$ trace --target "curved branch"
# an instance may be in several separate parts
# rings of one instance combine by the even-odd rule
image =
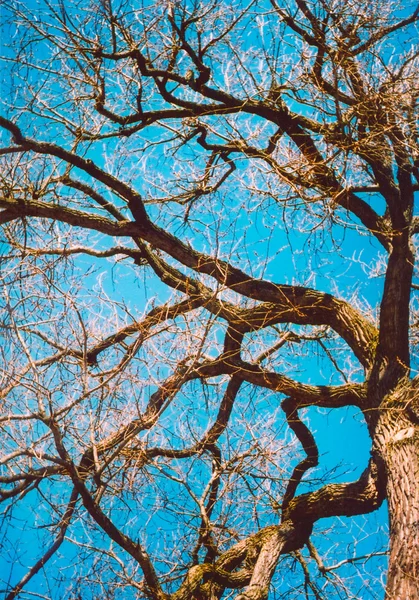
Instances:
[[[43,480],[51,476],[60,474],[61,476],[65,471],[64,466],[52,465],[50,466],[42,467],[31,471],[9,476],[4,476],[0,478],[0,483],[11,484],[15,482],[20,482],[10,490],[4,489],[0,489],[0,502],[13,497],[19,496],[28,490],[33,484],[38,485]]]
[[[168,304],[154,308],[141,320],[130,324],[122,328],[113,334],[107,337],[88,350],[86,354],[86,361],[91,364],[95,363],[99,354],[105,350],[121,342],[135,333],[140,332],[145,340],[150,329],[163,322],[170,319],[174,319],[180,315],[191,311],[201,306],[205,303],[205,298],[199,298],[192,299],[189,298],[173,305]],[[84,353],[77,351],[77,354],[82,358]],[[76,355],[76,351],[72,352]]]
[[[268,539],[261,548],[253,569],[253,573],[249,584],[242,593],[236,596],[235,600],[267,600],[269,592],[270,583],[276,567],[279,557],[286,552],[297,549],[292,546],[301,544],[301,535],[293,524],[288,522],[282,524]]]
[[[133,542],[133,540],[119,530],[108,516],[106,515],[92,496],[85,485],[83,476],[74,465],[64,445],[60,430],[57,423],[53,419],[49,419],[45,422],[50,428],[53,434],[56,447],[61,459],[66,462],[67,468],[75,489],[81,497],[83,504],[88,512],[94,520],[106,533],[111,539],[135,559],[141,567],[149,590],[148,595],[153,600],[167,600],[167,596],[162,590],[157,575],[149,557],[140,543]]]
[[[18,596],[24,587],[44,566],[53,555],[57,552],[65,538],[65,535],[69,526],[78,498],[78,491],[74,487],[69,502],[65,512],[59,524],[59,532],[54,542],[41,558],[15,586],[6,596],[4,600],[12,600]]]
[[[99,181],[111,189],[118,195],[125,199],[133,206],[135,206],[136,214],[143,219],[147,219],[147,215],[143,203],[141,196],[127,184],[105,171],[99,168],[92,160],[84,158],[70,151],[66,150],[59,145],[46,142],[41,142],[25,137],[18,126],[11,121],[0,116],[0,125],[11,133],[15,141],[26,150],[30,150],[39,154],[45,154],[59,158],[69,164],[79,168],[95,179]]]
[[[0,207],[6,208],[8,213],[14,213],[14,218],[31,217],[40,217],[60,221],[72,225],[101,232],[111,236],[124,236],[133,237],[138,233],[135,224],[128,220],[116,222],[100,215],[69,208],[36,200],[29,201],[21,199],[15,199],[8,197],[0,196]]]
[[[289,519],[295,523],[307,521],[314,522],[319,519],[334,516],[350,516],[372,512],[380,507],[386,496],[384,477],[375,460],[371,457],[369,465],[358,481],[344,484],[328,484],[318,490],[297,496],[289,504],[282,517],[284,521]]]
[[[205,362],[191,369],[190,376],[213,377],[223,374],[233,374],[250,383],[264,387],[283,394],[292,396],[296,408],[311,406],[318,406],[330,408],[336,408],[351,405],[362,408],[366,399],[366,388],[364,384],[347,384],[339,386],[314,386],[301,383],[279,373],[265,370],[256,364],[250,363],[228,356],[221,355],[216,359]]]
[[[73,225],[95,230],[113,236],[128,236],[134,239],[140,237],[155,247],[166,252],[181,263],[199,273],[210,275],[222,285],[230,288],[236,292],[253,299],[269,303],[268,307],[249,309],[243,313],[244,320],[249,319],[253,323],[257,317],[266,325],[269,320],[266,309],[276,316],[272,322],[292,322],[298,324],[329,325],[346,341],[362,364],[366,366],[371,365],[375,352],[375,342],[377,334],[375,327],[348,303],[333,296],[306,287],[278,284],[265,280],[256,279],[227,262],[196,251],[168,232],[154,225],[147,217],[139,219],[134,223],[129,221],[115,222],[100,216],[39,201],[22,202],[2,197],[0,201],[0,205],[15,210],[16,217],[31,216],[54,219]]]
[[[282,510],[286,511],[289,504],[294,497],[298,486],[305,473],[310,469],[318,465],[318,461],[319,455],[318,448],[313,435],[308,427],[300,419],[297,412],[298,404],[291,398],[286,398],[281,405],[286,415],[288,424],[300,442],[306,454],[306,458],[301,461],[295,468],[289,480],[282,502]]]
[[[349,516],[371,512],[377,509],[385,499],[385,489],[376,465],[372,459],[369,466],[358,481],[347,484],[335,484],[327,485],[317,491],[304,494],[293,499],[283,514],[282,523],[278,526],[269,526],[239,542],[220,556],[214,565],[203,564],[191,568],[179,590],[172,596],[172,600],[189,600],[194,597],[200,597],[199,591],[205,578],[224,587],[234,588],[249,584],[244,593],[237,596],[235,600],[266,600],[270,582],[280,555],[297,550],[309,541],[313,523],[319,519],[334,516]],[[246,561],[250,561],[252,566],[246,570],[236,571]],[[226,572],[234,572],[240,582],[226,576]]]

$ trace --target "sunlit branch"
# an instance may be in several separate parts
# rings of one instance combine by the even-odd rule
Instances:
[[[335,408],[349,405],[362,406],[365,400],[365,384],[347,384],[340,386],[313,386],[300,383],[284,375],[270,371],[265,370],[258,365],[227,356],[220,355],[218,359],[201,364],[193,369],[199,377],[214,377],[221,374],[233,374],[246,381],[292,397],[298,408],[310,406],[317,406]]]

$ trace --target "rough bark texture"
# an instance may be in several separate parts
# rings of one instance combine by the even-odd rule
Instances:
[[[404,382],[399,389],[388,396],[380,408],[380,415],[374,439],[374,447],[384,461],[387,479],[387,497],[389,506],[390,526],[390,546],[389,567],[386,596],[390,600],[415,600],[419,594],[419,419],[415,418],[414,407],[417,391],[409,382]]]

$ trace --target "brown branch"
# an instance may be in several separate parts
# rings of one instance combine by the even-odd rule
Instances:
[[[100,216],[39,201],[21,202],[15,200],[0,198],[0,206],[5,206],[15,211],[16,217],[29,216],[43,217],[98,231],[113,236],[128,236],[134,239],[140,237],[164,251],[197,272],[213,276],[221,285],[225,285],[237,292],[254,299],[270,303],[272,307],[271,313],[275,313],[275,323],[288,321],[298,324],[329,325],[346,341],[362,364],[368,365],[374,356],[375,348],[376,330],[361,314],[347,303],[332,296],[305,287],[276,284],[266,280],[255,279],[225,261],[217,259],[194,250],[169,233],[151,223],[148,218],[134,223],[129,221],[115,222]],[[247,310],[250,321],[254,321],[252,312],[260,319],[267,323],[266,307]]]
[[[280,555],[297,550],[308,542],[313,523],[319,519],[334,516],[350,516],[372,512],[380,506],[385,497],[385,487],[375,462],[371,461],[369,466],[357,482],[346,484],[329,484],[319,490],[298,496],[292,500],[283,515],[282,522],[279,526],[269,526],[241,541],[220,556],[214,565],[203,564],[191,568],[179,590],[172,596],[172,600],[187,600],[200,597],[199,590],[205,577],[223,587],[235,588],[238,584],[225,576],[225,572],[234,571],[241,576],[238,587],[249,584],[244,593],[239,595],[236,599],[266,600],[271,578]],[[247,571],[237,571],[238,567],[249,559],[252,565]]]
[[[364,384],[347,384],[340,386],[314,386],[300,383],[284,375],[270,371],[265,370],[256,364],[246,362],[230,356],[221,355],[216,359],[203,363],[191,370],[190,376],[195,375],[202,377],[213,377],[223,374],[233,374],[250,383],[276,391],[283,394],[292,396],[296,408],[311,406],[318,406],[332,408],[336,408],[350,405],[362,407],[366,399],[366,390]]]
[[[380,29],[376,32],[372,34],[368,40],[360,45],[355,49],[352,52],[353,55],[359,54],[366,51],[373,45],[387,36],[405,27],[418,21],[419,17],[419,4],[410,17],[403,19],[397,23]]]
[[[44,142],[39,142],[25,137],[18,126],[11,121],[0,116],[0,126],[11,132],[14,141],[26,149],[41,154],[45,154],[57,157],[69,164],[79,168],[95,179],[101,182],[130,203],[135,209],[137,216],[143,219],[148,219],[146,213],[141,196],[127,184],[101,169],[91,159],[86,159],[55,144]]]
[[[289,519],[295,523],[307,521],[314,522],[319,519],[334,516],[351,516],[373,512],[381,505],[386,496],[384,476],[375,462],[372,458],[368,467],[357,482],[342,484],[328,484],[318,490],[297,496],[289,504],[282,517],[284,521]]]
[[[99,354],[105,350],[121,342],[128,337],[139,332],[145,339],[150,329],[167,320],[174,319],[180,315],[191,311],[201,306],[205,303],[205,298],[198,298],[192,299],[189,298],[173,305],[168,304],[154,308],[140,321],[132,323],[122,328],[98,343],[87,351],[86,356],[87,362],[91,364],[95,363]],[[77,354],[82,358],[82,352],[78,351]],[[77,351],[71,351],[75,354]]]
[[[123,236],[134,237],[137,231],[135,224],[128,220],[121,222],[116,222],[94,213],[90,213],[44,202],[36,200],[17,200],[0,196],[0,207],[6,208],[8,213],[14,213],[14,218],[33,217],[40,217],[60,221],[68,224],[98,231],[111,236]]]
[[[46,423],[52,431],[59,456],[66,464],[67,468],[75,489],[81,497],[83,504],[90,515],[93,519],[113,541],[121,547],[137,561],[141,568],[144,574],[148,589],[148,595],[151,600],[167,600],[167,596],[162,590],[157,575],[149,557],[143,548],[141,544],[134,542],[127,536],[120,531],[111,520],[103,511],[88,490],[84,482],[84,478],[83,473],[80,473],[72,461],[64,445],[61,433],[58,424],[52,419],[47,419]]]
[[[19,496],[28,490],[34,484],[36,485],[46,478],[51,476],[60,474],[61,475],[65,473],[64,466],[52,465],[50,466],[42,467],[38,469],[33,469],[28,472],[6,476],[2,476],[0,479],[0,483],[11,484],[15,482],[21,482],[10,490],[4,489],[0,489],[0,502],[13,497]]]
[[[329,295],[301,286],[290,286],[277,284],[264,280],[255,279],[227,262],[195,251],[175,237],[150,223],[146,226],[137,222],[142,237],[154,246],[159,248],[197,272],[212,276],[222,285],[226,286],[237,292],[253,299],[272,304],[272,310],[282,314],[282,319],[275,322],[290,322],[315,325],[328,324],[346,341],[362,364],[368,364],[374,356],[377,332],[373,326],[350,305]],[[266,308],[260,311],[256,308],[247,310],[249,317],[253,312],[266,322]]]
[[[66,533],[72,518],[79,494],[75,487],[74,487],[66,510],[58,526],[59,532],[54,542],[41,558],[36,563],[22,578],[5,597],[5,600],[12,600],[18,596],[24,587],[45,565],[61,546],[65,538]]]
[[[301,534],[293,524],[289,523],[283,523],[279,528],[273,531],[261,548],[254,566],[252,576],[250,582],[243,592],[236,596],[235,600],[267,600],[269,592],[270,583],[276,567],[279,557],[283,554],[292,550],[295,545],[299,546],[301,543]]]
[[[300,442],[307,456],[295,467],[287,485],[286,491],[283,498],[282,505],[282,510],[286,511],[289,504],[294,497],[298,486],[305,473],[310,469],[318,465],[319,452],[313,435],[310,430],[301,420],[298,415],[297,409],[298,405],[293,399],[288,397],[282,402],[281,406],[285,413],[288,424]]]

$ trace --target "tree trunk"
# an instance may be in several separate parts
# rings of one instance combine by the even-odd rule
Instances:
[[[384,461],[387,475],[387,491],[390,525],[390,551],[388,577],[386,591],[386,600],[419,600],[419,420],[412,409],[415,398],[404,386],[387,400],[382,408],[375,438],[375,446]]]

